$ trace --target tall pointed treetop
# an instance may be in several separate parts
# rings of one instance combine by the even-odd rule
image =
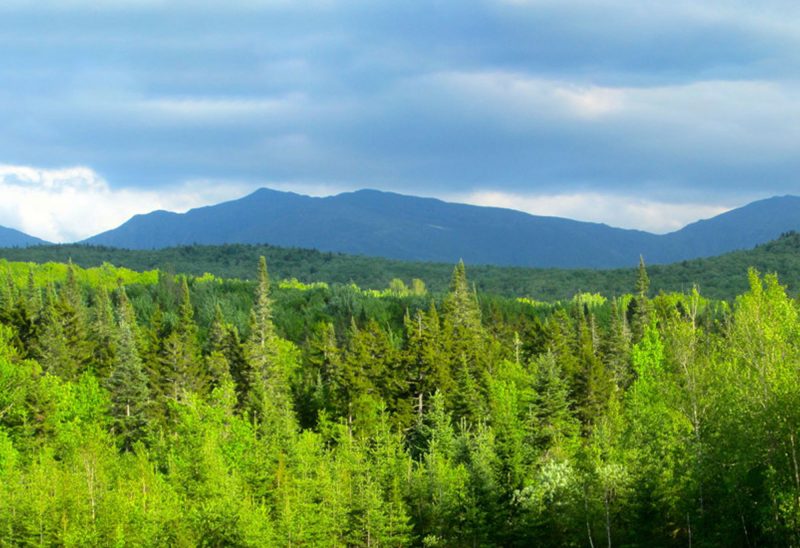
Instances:
[[[647,296],[649,288],[650,282],[646,269],[644,260],[641,255],[638,269],[638,273],[636,285],[636,289],[637,293],[641,296]]]
[[[257,282],[252,330],[251,336],[256,343],[263,346],[271,339],[274,333],[274,328],[272,322],[272,303],[269,294],[270,286],[266,261],[265,257],[261,256],[259,260],[258,278]]]
[[[466,270],[463,261],[461,259],[454,269],[450,285],[450,291],[443,303],[445,316],[449,318],[453,325],[459,327],[480,328],[480,310],[478,306],[476,295],[469,286],[466,275]]]

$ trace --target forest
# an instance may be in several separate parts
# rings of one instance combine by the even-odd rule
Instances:
[[[741,270],[747,289],[733,300],[710,299],[697,290],[653,292],[644,263],[628,274],[628,289],[618,294],[581,293],[553,302],[476,291],[462,262],[454,266],[448,288],[429,290],[421,279],[392,280],[386,289],[364,289],[354,284],[271,280],[264,257],[251,265],[252,281],[120,268],[4,262],[0,271],[0,545],[31,546],[774,546],[800,546],[800,304],[773,275]]]
[[[357,285],[369,289],[383,289],[394,279],[423,279],[430,290],[440,293],[447,291],[453,264],[394,260],[378,257],[325,252],[310,249],[288,248],[264,244],[193,245],[151,250],[132,250],[81,244],[62,244],[0,249],[0,257],[9,261],[65,263],[69,261],[86,268],[102,266],[106,262],[138,271],[152,270],[201,276],[206,273],[225,278],[253,279],[255,272],[253,266],[260,256],[265,256],[274,275],[282,279],[295,278],[304,283],[320,282]],[[688,292],[696,285],[705,297],[731,300],[748,289],[745,273],[751,266],[763,272],[776,272],[790,290],[800,289],[800,234],[789,231],[776,240],[747,249],[712,257],[648,266],[652,292]],[[631,290],[631,276],[635,276],[635,268],[586,269],[532,268],[469,264],[470,280],[479,292],[510,297],[529,297],[547,301],[569,299],[577,293],[589,290],[607,295],[621,295]]]

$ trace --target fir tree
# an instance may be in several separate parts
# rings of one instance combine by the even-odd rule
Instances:
[[[248,367],[247,381],[249,390],[247,398],[251,413],[260,423],[271,422],[273,427],[291,414],[290,373],[288,369],[289,364],[286,356],[282,356],[280,350],[281,343],[276,336],[272,319],[272,303],[270,295],[270,285],[265,257],[260,257],[254,305],[250,321],[250,336],[244,349]]]
[[[226,339],[229,328],[225,321],[220,306],[218,302],[215,308],[215,315],[209,330],[208,341],[208,352],[205,358],[206,366],[206,370],[208,374],[209,389],[213,389],[226,383],[234,381],[231,375],[230,365],[226,351]]]
[[[645,266],[644,259],[640,257],[634,296],[629,305],[628,312],[628,316],[632,334],[632,341],[635,343],[640,341],[644,335],[645,329],[649,325],[651,318],[651,305],[648,295],[650,281]]]
[[[428,313],[421,310],[417,311],[412,320],[407,311],[404,320],[406,335],[406,345],[403,358],[414,400],[414,406],[418,415],[422,415],[425,409],[425,400],[438,389],[448,393],[451,389],[453,384],[446,357],[443,350],[441,338],[440,320],[434,303],[431,303]]]
[[[171,400],[183,400],[191,393],[203,393],[206,386],[207,378],[203,370],[198,343],[198,330],[194,320],[194,313],[186,277],[182,277],[180,285],[181,296],[178,313],[178,321],[175,327],[165,340],[160,362],[161,367],[160,380],[166,388],[165,392]]]
[[[127,322],[124,314],[120,314],[121,319],[118,330],[117,352],[114,361],[114,366],[107,383],[108,388],[111,394],[111,414],[114,420],[114,428],[123,450],[131,450],[135,442],[143,436],[147,425],[147,413],[149,405],[149,397],[148,380],[143,368],[131,327]]]
[[[100,378],[106,378],[110,375],[114,362],[117,335],[112,304],[107,291],[104,286],[100,286],[96,293],[92,309],[92,319],[89,331],[93,349],[92,360],[94,370]]]

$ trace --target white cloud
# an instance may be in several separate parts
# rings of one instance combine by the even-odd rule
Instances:
[[[699,219],[712,217],[731,209],[730,205],[718,204],[680,203],[662,202],[634,197],[589,192],[551,195],[519,194],[497,191],[476,191],[471,193],[448,196],[448,200],[480,205],[515,209],[538,215],[562,217],[586,221],[603,223],[620,228],[633,228],[658,233],[671,232]]]
[[[153,190],[133,188],[114,189],[97,173],[86,167],[73,167],[58,169],[45,169],[28,166],[0,165],[0,225],[11,227],[52,242],[66,242],[77,241],[120,225],[134,215],[160,209],[180,212],[195,207],[239,197],[253,189],[253,185],[234,183],[219,184],[213,181],[191,181],[181,185]]]

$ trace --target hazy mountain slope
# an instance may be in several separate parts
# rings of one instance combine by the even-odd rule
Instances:
[[[667,256],[666,260],[674,260],[715,255],[738,249],[748,249],[758,244],[772,240],[786,232],[800,230],[800,196],[782,196],[757,201],[706,220],[702,220],[691,224],[678,231],[664,236],[665,247],[672,255]]]
[[[10,228],[0,226],[0,247],[25,247],[35,245],[46,244],[47,242],[38,238],[26,234],[20,231]]]
[[[560,218],[537,216],[507,209],[474,206],[371,190],[365,190],[323,198],[314,198],[291,193],[262,189],[244,198],[179,214],[160,211],[137,216],[115,229],[88,239],[85,243],[133,249],[154,249],[178,245],[239,243],[290,246],[400,259],[452,262],[462,258],[469,263],[541,267],[575,267],[606,268],[635,265],[641,254],[652,264],[661,264],[748,248],[775,238],[785,231],[800,230],[800,198],[786,196],[757,202],[708,220],[700,221],[671,234],[661,235]]]
[[[473,264],[499,264],[529,266],[582,266],[605,267],[634,263],[640,254],[653,251],[657,237],[644,232],[558,218],[533,216],[513,210],[446,203],[439,200],[366,190],[324,198],[315,198],[263,189],[242,199],[192,210],[184,214],[160,212],[137,216],[118,228],[88,239],[85,243],[135,249],[157,248],[183,244],[262,243],[405,259],[453,262],[461,258]]]

